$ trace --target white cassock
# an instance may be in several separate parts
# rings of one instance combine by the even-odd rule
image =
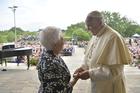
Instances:
[[[125,64],[129,64],[132,61],[131,58],[129,51],[122,36],[117,32],[110,27],[106,25],[99,31],[99,33],[95,36],[93,36],[89,43],[85,52],[84,64],[81,66],[85,69],[88,69],[89,71],[91,82],[91,93],[126,93],[125,87],[124,76],[124,66]]]

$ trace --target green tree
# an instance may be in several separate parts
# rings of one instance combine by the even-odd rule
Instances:
[[[107,11],[105,11],[101,13],[104,15],[105,22],[114,29],[118,31],[118,32],[124,36],[125,36],[124,33],[129,26],[130,26],[132,22],[125,17],[121,17],[121,15],[119,13],[115,12],[112,13]]]
[[[7,41],[7,37],[5,36],[0,36],[0,43],[6,43]]]
[[[68,26],[66,31],[65,32],[65,37],[70,38],[71,36],[71,40],[73,37],[73,39],[80,40],[89,40],[90,36],[90,34],[86,32],[85,23],[83,22],[79,22],[81,23],[73,24],[70,26]]]
[[[86,41],[90,39],[90,35],[85,31],[81,28],[77,28],[73,33],[72,35],[75,36],[78,41],[86,40]]]
[[[0,31],[0,43],[13,42],[14,42],[15,34],[15,30],[13,26],[12,28],[8,30]],[[25,37],[29,35],[36,37],[37,36],[37,32],[35,31],[33,32],[29,31],[25,31],[23,30],[19,27],[16,28],[16,32],[17,40],[18,40],[23,37]]]
[[[15,38],[15,34],[13,32],[9,32],[7,35],[7,41],[10,42],[14,42]]]
[[[140,34],[140,26],[138,25],[129,25],[131,26],[127,27],[126,31],[124,33],[126,37],[130,37],[134,34],[136,33]]]

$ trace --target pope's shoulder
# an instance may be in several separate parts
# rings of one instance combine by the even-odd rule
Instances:
[[[107,36],[113,39],[114,38],[121,38],[119,39],[124,38],[119,34],[121,33],[119,33],[115,30],[109,26],[106,26],[106,32]]]

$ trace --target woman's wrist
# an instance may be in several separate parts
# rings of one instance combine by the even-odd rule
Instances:
[[[73,79],[70,83],[71,86],[73,87],[75,85],[79,78],[73,78]]]

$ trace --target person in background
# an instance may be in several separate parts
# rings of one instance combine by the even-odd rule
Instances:
[[[88,29],[92,34],[93,35],[86,49],[85,54],[84,62],[82,66],[75,70],[73,77],[78,78],[85,80],[90,79],[91,81],[91,93],[126,93],[125,85],[124,70],[124,65],[130,64],[132,61],[129,51],[122,36],[116,31],[106,24],[105,23],[103,17],[103,15],[98,11],[93,11],[88,14],[85,22]]]
[[[72,93],[72,88],[78,79],[76,79],[76,78],[71,81],[70,82],[71,76],[70,72],[69,70],[62,58],[59,55],[59,54],[63,47],[64,43],[61,31],[59,28],[52,26],[48,26],[48,27],[41,31],[40,34],[40,41],[41,43],[44,47],[40,60],[37,66],[38,74],[39,79],[41,84],[39,89],[38,93]]]

